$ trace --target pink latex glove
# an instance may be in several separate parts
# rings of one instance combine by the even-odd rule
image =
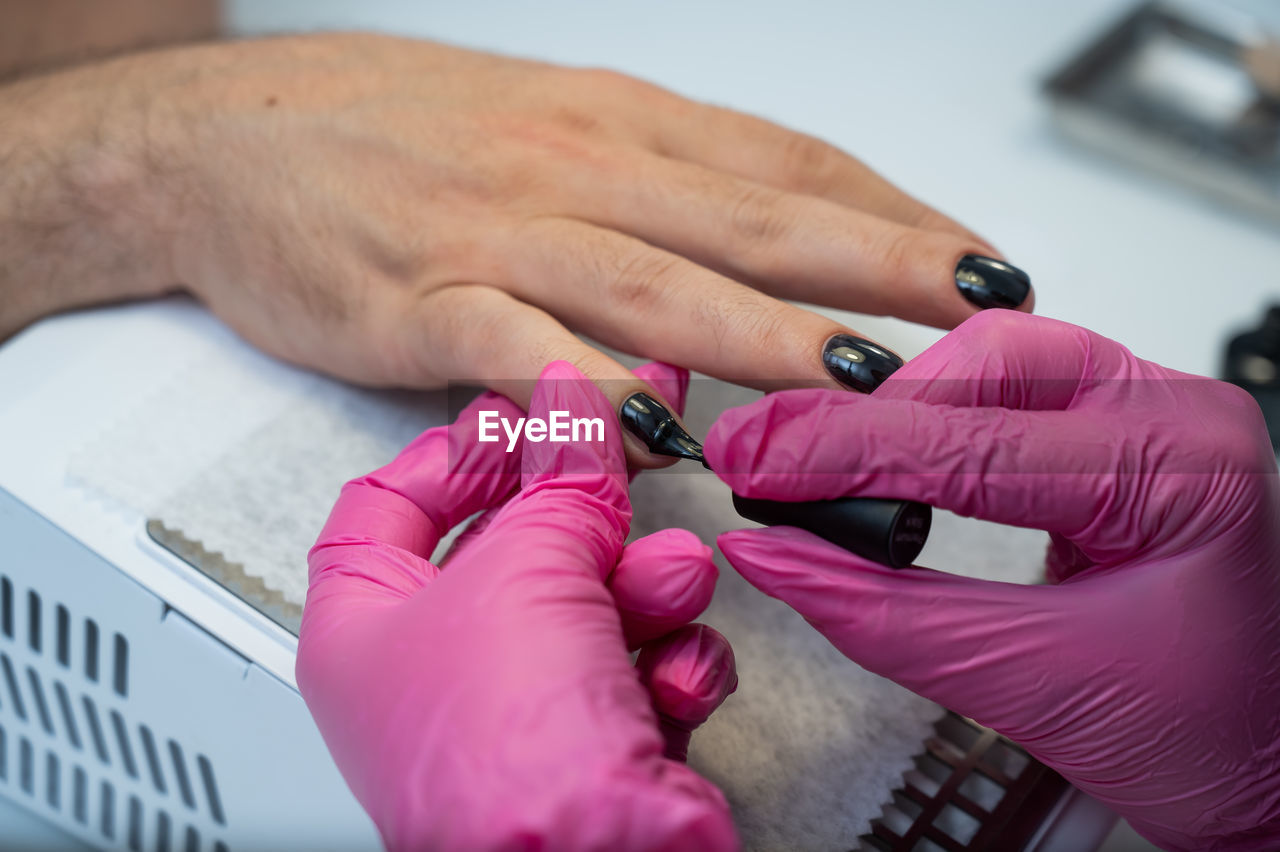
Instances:
[[[663,752],[682,753],[690,732],[736,685],[731,651],[719,633],[697,625],[680,628],[641,654],[659,662],[638,673],[626,647],[669,632],[705,608],[715,576],[708,549],[685,531],[664,531],[623,547],[631,515],[618,418],[597,388],[567,363],[548,366],[533,396],[530,417],[557,410],[605,421],[605,442],[526,443],[519,453],[505,453],[505,443],[477,442],[477,411],[484,407],[512,419],[524,414],[508,400],[488,394],[463,411],[455,425],[427,431],[387,467],[347,484],[310,558],[310,586],[299,639],[297,674],[300,689],[344,777],[392,849],[718,850],[737,847],[728,807],[718,789]],[[455,546],[444,570],[427,561],[443,533],[477,511],[500,504],[483,529]]]
[[[705,444],[708,462],[736,492],[755,497],[797,501],[855,495],[917,499],[964,515],[1052,532],[1048,586],[1030,586],[977,580],[924,569],[893,570],[862,560],[807,533],[786,527],[728,532],[718,542],[733,566],[759,589],[790,604],[852,660],[1012,738],[1079,787],[1114,808],[1149,840],[1168,849],[1278,850],[1280,843],[1280,484],[1260,411],[1244,392],[1227,384],[1166,370],[1087,330],[1044,318],[992,310],[974,317],[896,373],[870,397],[822,390],[784,391],[721,416]]]

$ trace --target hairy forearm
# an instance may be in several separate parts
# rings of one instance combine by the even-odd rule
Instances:
[[[0,106],[0,306],[0,341],[43,316],[66,309],[160,293],[172,286],[174,276],[154,234],[164,215],[158,194],[147,190],[155,181],[148,155],[150,97],[155,78],[144,70],[155,62],[155,56],[128,57],[59,71],[55,69],[149,47],[208,38],[219,32],[219,0],[115,0],[105,3],[65,0],[0,0]]]
[[[0,340],[50,313],[101,303],[155,295],[173,287],[173,273],[155,238],[165,216],[149,187],[147,82],[132,60],[124,59],[23,80],[0,88],[0,196]]]
[[[0,79],[8,79],[18,74],[51,69],[132,50],[212,37],[217,34],[220,25],[219,0],[112,0],[105,2],[78,0],[0,0]]]

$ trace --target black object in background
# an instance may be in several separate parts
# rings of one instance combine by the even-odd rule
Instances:
[[[1274,449],[1280,449],[1280,303],[1268,308],[1260,326],[1235,336],[1227,343],[1222,378],[1246,390],[1255,398],[1263,412]]]

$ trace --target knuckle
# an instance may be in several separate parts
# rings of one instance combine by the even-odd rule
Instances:
[[[572,69],[570,72],[582,86],[597,93],[615,97],[626,97],[642,99],[650,98],[662,91],[659,87],[622,72],[607,68],[591,67],[590,68]]]
[[[563,105],[554,109],[550,115],[550,120],[564,130],[573,134],[586,135],[598,134],[602,128],[601,120],[589,110],[573,105]]]
[[[610,357],[591,346],[575,339],[571,340],[560,356],[561,360],[569,361],[585,378],[595,381],[613,375],[615,365]]]
[[[504,189],[509,184],[538,186],[546,181],[540,174],[555,162],[589,161],[600,146],[589,131],[598,125],[587,110],[574,106],[562,105],[535,112],[515,112],[510,114],[488,115],[476,120],[478,130],[471,135],[478,140],[475,144],[486,146],[484,157],[480,158],[491,172],[485,182]]]
[[[739,192],[733,202],[730,218],[731,227],[736,237],[750,243],[771,243],[779,241],[789,233],[791,224],[782,207],[782,193],[764,186],[747,186]]]
[[[433,388],[441,386],[445,380],[441,371],[440,350],[458,332],[452,311],[437,311],[440,294],[421,288],[405,289],[378,314],[368,335],[379,340],[378,351],[385,364],[391,383]]]
[[[750,291],[735,295],[727,295],[720,298],[701,300],[695,312],[699,326],[709,329],[722,353],[740,352],[746,354],[765,352],[778,353],[776,364],[786,363],[787,359],[780,354],[790,351],[797,336],[786,333],[790,311],[780,303],[775,303]],[[742,379],[771,379],[779,376],[743,376]],[[748,356],[742,363],[749,363],[756,359]]]
[[[529,364],[534,365],[534,369],[539,371],[555,361],[567,360],[574,364],[572,359],[567,357],[563,340],[547,336],[527,337],[520,342]],[[532,380],[536,378],[536,374],[520,376],[521,379]]]
[[[509,331],[517,332],[516,336],[505,336],[506,344],[509,348],[511,340],[518,341],[518,347],[521,351],[519,361],[532,365],[532,374],[518,376],[523,379],[535,379],[540,371],[553,362],[563,360],[579,366],[570,342],[560,335],[546,332],[531,334],[526,330],[522,335],[514,328]]]
[[[882,279],[888,283],[904,282],[910,280],[915,259],[919,251],[916,239],[916,232],[904,227],[890,225],[874,240],[871,247],[879,261]]]
[[[526,329],[523,334],[518,334],[519,329],[511,329],[515,334],[508,333],[498,345],[510,346],[510,341],[518,340],[521,351],[520,360],[532,365],[532,374],[522,378],[533,379],[548,365],[557,361],[566,361],[588,378],[608,375],[608,357],[591,346],[581,341],[566,331],[544,330],[531,336]]]
[[[842,156],[838,150],[829,144],[809,135],[790,132],[782,147],[783,166],[787,174],[794,183],[808,186],[823,185],[833,178],[838,168]]]
[[[422,324],[414,336],[421,338],[422,343],[411,348],[419,354],[418,372],[438,374],[440,366],[456,359],[458,368],[465,370],[468,364],[476,363],[475,358],[501,338],[504,323],[501,312],[491,312],[487,308],[498,300],[498,294],[486,287],[468,286],[464,287],[447,287],[414,296],[417,303],[411,313]],[[492,321],[480,324],[475,321],[477,316],[492,314]],[[448,352],[455,353],[455,359],[446,358]],[[478,378],[477,375],[458,378]]]
[[[918,229],[943,233],[956,233],[961,230],[954,221],[945,215],[930,207],[913,199],[908,198],[902,202],[906,209],[904,217],[907,223]]]
[[[679,258],[643,248],[618,261],[616,266],[605,278],[609,292],[613,300],[625,309],[643,311],[662,301],[680,264]]]
[[[571,122],[582,120],[577,118],[565,118],[562,113],[562,120],[550,120],[542,117],[528,120],[517,130],[518,141],[524,146],[526,155],[536,163],[544,165],[555,162],[589,163],[593,161],[594,147],[591,140],[585,138],[582,132],[571,127]],[[531,176],[525,179],[530,183],[537,184],[538,180]],[[522,166],[518,158],[514,164],[518,170]]]

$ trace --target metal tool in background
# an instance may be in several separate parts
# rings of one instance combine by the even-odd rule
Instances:
[[[1280,78],[1275,43],[1251,18],[1225,9],[1194,8],[1162,0],[1142,4],[1092,41],[1047,79],[1044,86],[1058,128],[1075,141],[1155,172],[1272,221],[1280,222]]]
[[[933,735],[926,738],[923,751],[918,754],[867,833],[859,837],[853,852],[1077,852],[1098,848],[1117,821],[1117,816],[1103,805],[1074,789],[1062,776],[1041,763],[1012,741],[949,710],[935,725]]]

